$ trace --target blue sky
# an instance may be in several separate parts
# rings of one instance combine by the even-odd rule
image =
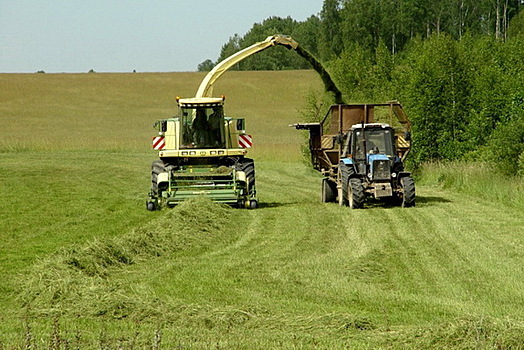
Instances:
[[[193,1],[165,0],[0,0],[0,72],[7,73],[15,72],[30,73],[42,70],[49,72],[86,72],[92,69],[98,72],[129,72],[135,69],[139,72],[194,71],[200,63],[207,59],[216,60],[222,46],[234,34],[244,35],[253,25],[271,16],[290,17],[301,21],[312,15],[317,15],[322,8],[323,0],[271,0],[267,1],[259,0],[197,0]]]

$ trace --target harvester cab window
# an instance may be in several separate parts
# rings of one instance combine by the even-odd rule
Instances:
[[[181,146],[182,149],[193,148],[225,148],[225,139],[223,130],[224,118],[221,107],[198,107],[196,108],[183,108],[181,120],[181,130],[183,137],[183,143]]]

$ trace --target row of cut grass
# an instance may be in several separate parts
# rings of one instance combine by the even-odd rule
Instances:
[[[172,74],[130,75],[85,75],[0,76],[0,87],[13,86],[26,94],[9,92],[10,103],[0,102],[0,113],[10,119],[10,127],[0,131],[3,140],[34,125],[38,132],[21,140],[15,148],[4,147],[0,165],[1,190],[4,200],[0,205],[0,260],[0,348],[72,348],[258,348],[521,348],[523,329],[522,283],[523,214],[520,206],[501,201],[477,200],[478,196],[435,185],[444,182],[432,171],[421,175],[417,183],[418,207],[407,209],[372,204],[365,210],[352,211],[319,201],[320,175],[302,163],[299,148],[304,136],[286,125],[296,122],[303,91],[311,82],[312,72],[230,72],[220,81],[228,88],[228,109],[234,117],[245,116],[257,144],[250,156],[255,159],[261,208],[254,211],[230,209],[204,201],[189,202],[172,210],[148,213],[143,202],[149,186],[149,167],[156,154],[144,151],[151,135],[151,122],[172,112],[171,106],[147,109],[191,79],[198,81],[202,77]],[[49,101],[39,100],[32,109],[20,103],[50,90]],[[474,172],[461,182],[464,190],[475,177]],[[67,123],[75,129],[68,140]],[[55,100],[69,107],[65,113]],[[103,141],[102,134],[117,141]],[[71,144],[60,143],[64,136]],[[38,142],[45,136],[47,145]]]

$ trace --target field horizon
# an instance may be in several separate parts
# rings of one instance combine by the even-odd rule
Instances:
[[[481,167],[427,167],[417,179],[417,207],[405,209],[372,202],[362,211],[320,202],[320,175],[307,165],[301,150],[306,135],[288,126],[306,117],[309,98],[322,95],[322,82],[314,71],[246,72],[227,72],[214,87],[215,95],[226,95],[226,115],[246,118],[247,130],[256,141],[248,156],[255,159],[260,208],[255,210],[232,209],[198,197],[171,210],[146,212],[145,201],[150,181],[150,163],[158,157],[150,145],[154,121],[175,114],[175,96],[191,97],[205,73],[162,73],[0,74],[0,158],[1,192],[4,200],[0,204],[0,282],[0,348],[115,348],[211,348],[224,349],[283,348],[326,349],[341,348],[434,349],[523,349],[524,339],[524,248],[524,219],[521,183],[514,184],[515,191],[498,196],[497,187],[470,189],[466,188],[487,171]],[[450,174],[456,174],[455,187],[448,184]],[[482,187],[492,179],[482,177]]]

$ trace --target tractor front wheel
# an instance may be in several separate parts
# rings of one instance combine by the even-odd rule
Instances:
[[[413,178],[409,177],[403,177],[400,182],[401,184],[402,191],[401,206],[404,207],[411,207],[415,206],[415,184]]]
[[[348,206],[352,209],[356,209],[363,208],[365,200],[365,195],[364,188],[360,179],[355,178],[351,178],[348,182],[347,188],[348,200]]]
[[[341,162],[339,165],[339,170],[337,178],[340,185],[341,186],[337,186],[338,192],[338,202],[340,206],[348,206],[348,196],[347,187],[349,179],[350,173],[350,168]]]

